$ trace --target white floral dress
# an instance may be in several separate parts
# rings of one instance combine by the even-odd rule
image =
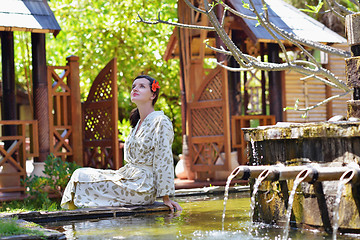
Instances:
[[[73,174],[64,192],[61,203],[62,208],[67,208],[73,204],[78,207],[115,206],[152,204],[157,197],[174,194],[174,173],[172,149],[173,135],[173,128],[171,122],[168,118],[162,111],[154,111],[146,117],[139,128],[139,121],[134,129],[132,129],[125,143],[124,154],[126,165],[117,170],[105,170],[90,168],[81,168],[76,170]]]

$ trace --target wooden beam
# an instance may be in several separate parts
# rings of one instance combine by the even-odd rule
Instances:
[[[75,56],[70,56],[66,58],[67,60],[67,64],[69,67],[69,71],[68,84],[71,90],[70,103],[69,107],[70,109],[68,116],[70,117],[69,121],[72,126],[73,132],[69,140],[73,150],[73,155],[71,156],[71,160],[81,166],[83,165],[83,131],[82,121],[79,120],[82,119],[81,99],[80,95],[79,62],[79,57]]]
[[[50,152],[50,138],[49,121],[48,98],[47,73],[46,58],[45,37],[44,33],[31,33],[32,49],[32,54],[33,76],[33,83],[34,115],[34,119],[38,120],[39,128],[38,139],[39,137],[39,157],[34,159],[36,163],[37,162],[44,162],[46,159]]]
[[[16,107],[15,79],[14,54],[14,41],[13,32],[1,32],[1,41],[2,63],[2,88],[3,92],[2,107],[2,120],[17,120]],[[3,130],[3,136],[13,136],[17,135],[16,130],[16,126],[6,126]]]
[[[283,121],[283,99],[284,91],[283,80],[282,75],[280,71],[270,71],[269,74],[269,87],[270,109],[270,115],[275,115],[276,119],[277,122],[282,121]],[[268,61],[271,62],[276,63],[280,63],[279,50],[279,46],[276,44],[269,43],[268,46]]]

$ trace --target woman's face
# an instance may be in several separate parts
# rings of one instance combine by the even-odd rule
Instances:
[[[144,78],[140,78],[138,79],[137,79],[133,82],[131,94],[131,101],[136,104],[148,102],[148,101],[152,102],[153,98],[154,100],[155,94],[151,91],[150,87],[150,83],[148,79]]]

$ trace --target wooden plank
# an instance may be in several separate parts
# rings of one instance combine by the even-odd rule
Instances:
[[[188,104],[191,109],[200,109],[207,108],[218,107],[222,107],[223,105],[223,104],[222,100],[214,100],[210,101],[211,100],[207,101],[199,101]]]
[[[219,142],[223,142],[225,137],[223,136],[225,135],[220,135],[218,136],[214,136],[198,137],[192,137],[192,143],[196,144],[201,143],[206,143]]]

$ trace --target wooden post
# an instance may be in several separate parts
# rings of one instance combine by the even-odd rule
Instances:
[[[348,106],[348,113],[347,111],[348,118],[353,117],[360,118],[360,78],[359,80],[360,72],[360,66],[359,68],[360,60],[360,14],[359,13],[346,16],[346,27],[348,39],[348,42],[351,48],[352,57],[345,59],[346,63],[346,69],[347,85],[353,88],[353,99],[347,102]]]
[[[195,179],[195,173],[191,169],[192,162],[192,158],[189,152],[189,144],[188,140],[189,132],[189,125],[188,104],[190,97],[189,93],[190,71],[191,54],[190,35],[190,29],[179,28],[178,35],[181,69],[181,80],[180,84],[182,97],[182,130],[183,140],[182,151],[187,177],[190,181]],[[179,23],[184,23],[191,24],[191,12],[184,1],[178,1],[178,9]]]
[[[261,70],[261,87],[262,105],[262,115],[267,115],[266,96],[266,75],[264,70]],[[260,51],[261,61],[264,62],[265,60],[264,56],[265,52],[265,48],[264,43],[260,43]]]
[[[2,87],[3,93],[2,108],[2,116],[1,114],[3,120],[17,120],[16,107],[15,79],[14,54],[14,43],[13,32],[5,31],[1,33],[1,41],[2,63]],[[17,136],[16,130],[16,126],[6,126],[3,130],[3,136]]]
[[[217,12],[217,15],[216,13],[219,22],[221,23],[222,19],[223,19],[224,11],[224,7],[220,4],[218,4],[216,8]],[[216,47],[219,49],[223,48],[226,49],[226,47],[222,40],[221,39],[217,33],[215,37],[216,41]],[[225,54],[217,52],[216,53],[216,57],[218,62],[221,62],[225,60],[226,58]]]
[[[283,90],[283,81],[281,72],[277,71],[272,71],[270,72],[269,73],[269,87],[270,109],[270,115],[275,115],[276,119],[276,122],[283,121],[283,95],[284,91]],[[279,52],[279,48],[278,44],[268,43],[268,61],[271,62],[276,63],[280,63]]]
[[[39,130],[38,136],[39,140],[39,157],[34,159],[35,162],[44,162],[49,154],[50,152],[50,136],[49,123],[48,98],[47,75],[46,57],[45,38],[45,33],[31,33],[32,49],[33,81],[34,119],[38,120]]]
[[[81,166],[83,165],[83,140],[82,117],[81,102],[80,91],[79,68],[79,57],[75,56],[70,56],[66,58],[69,69],[68,81],[67,82],[71,92],[70,97],[68,113],[70,113],[68,121],[72,128],[72,133],[69,140],[71,146],[73,150],[73,155],[68,159],[74,162]]]

